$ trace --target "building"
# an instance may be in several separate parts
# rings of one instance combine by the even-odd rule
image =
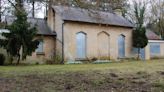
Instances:
[[[121,16],[114,13],[108,12],[97,11],[71,7],[59,6],[53,6],[48,10],[48,15],[46,19],[30,18],[28,18],[28,20],[31,24],[33,27],[36,23],[37,25],[38,31],[37,35],[35,39],[39,39],[40,43],[37,50],[29,57],[29,59],[40,60],[46,59],[50,59],[56,55],[58,55],[62,56],[63,60],[66,61],[74,61],[89,60],[95,58],[102,60],[111,59],[111,60],[115,60],[125,58],[129,58],[134,57],[132,42],[132,32],[134,27],[133,24]],[[160,40],[158,36],[151,31],[147,31],[146,34],[149,40],[148,46],[141,50],[141,58],[145,60],[149,60],[149,59],[157,56],[162,57],[164,57],[164,41]],[[7,23],[10,24],[12,23],[14,19],[13,17],[9,17],[8,19],[7,17]]]
[[[28,18],[28,20],[27,20],[31,25],[32,26],[36,25],[37,29],[38,29],[37,36],[34,38],[37,39],[41,42],[40,43],[38,47],[38,49],[36,49],[36,51],[31,55],[33,56],[27,57],[27,58],[31,60],[35,60],[39,61],[45,59],[49,59],[54,56],[55,52],[55,44],[56,40],[55,42],[56,33],[50,30],[50,28],[48,26],[46,21],[44,20],[46,19],[34,18],[30,17],[32,18]],[[6,17],[6,23],[9,25],[14,21],[15,17],[7,16]]]
[[[140,50],[140,59],[144,60],[148,60],[156,58],[164,58],[164,40],[163,40],[155,33],[150,29],[148,27],[146,30],[146,35],[148,39],[148,43],[146,47],[141,49]],[[138,49],[137,48],[133,48],[132,53],[133,57],[136,57],[138,53]]]
[[[163,40],[156,34],[149,29],[147,29],[146,35],[148,36],[146,37],[150,40],[148,40],[148,44],[145,48],[145,55],[143,54],[144,55],[146,60],[152,59],[155,58],[164,58],[164,40]]]
[[[114,13],[110,13],[99,11],[88,10],[79,8],[68,7],[60,6],[51,6],[53,7],[49,9],[48,17],[47,21],[50,28],[52,30],[57,33],[56,40],[56,52],[59,53],[64,56],[64,60],[86,60],[91,59],[95,57],[99,59],[115,59],[129,57],[131,52],[132,46],[132,34],[133,26],[131,23],[121,16],[117,15]]]

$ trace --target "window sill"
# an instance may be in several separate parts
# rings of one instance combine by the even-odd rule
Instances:
[[[43,52],[36,52],[36,55],[45,55],[45,53]]]
[[[75,61],[87,61],[89,59],[83,58],[76,58]]]

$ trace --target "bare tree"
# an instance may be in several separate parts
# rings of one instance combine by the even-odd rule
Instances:
[[[72,6],[86,8],[90,8],[98,10],[106,11],[110,11],[111,9],[114,10],[119,9],[123,9],[126,5],[127,7],[127,0],[52,0],[54,5],[61,5]]]
[[[150,0],[151,8],[150,24],[153,24],[151,26],[154,30],[154,31],[160,35],[160,36],[164,38],[164,1],[162,0]]]

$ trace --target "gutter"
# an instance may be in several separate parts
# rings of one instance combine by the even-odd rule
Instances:
[[[61,64],[64,64],[64,26],[65,22],[63,20],[62,27],[62,59]]]

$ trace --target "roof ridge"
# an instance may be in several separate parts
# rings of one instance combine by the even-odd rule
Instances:
[[[109,13],[117,15],[118,14],[114,13],[113,9],[112,12],[99,10],[89,9],[81,7],[68,6],[56,5],[52,5],[52,7],[58,7],[69,8],[76,9],[87,10],[91,11],[95,12],[93,11],[98,12]]]
[[[31,17],[27,17],[27,19],[33,19],[31,18],[36,19],[44,20],[44,18]],[[7,15],[4,17],[13,18],[17,18],[15,16],[11,15]]]

